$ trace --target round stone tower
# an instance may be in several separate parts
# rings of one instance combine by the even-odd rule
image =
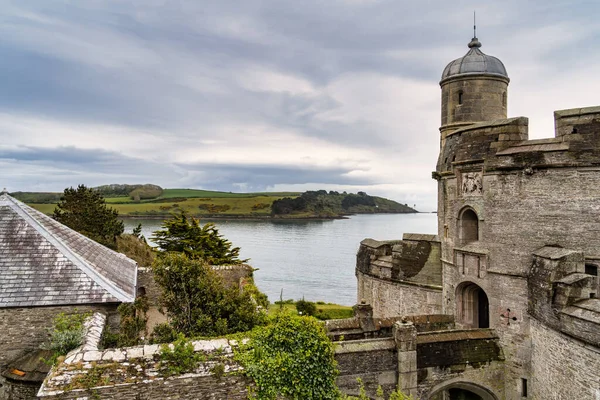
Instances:
[[[505,119],[507,115],[507,91],[509,80],[506,70],[503,64],[498,58],[484,54],[480,49],[481,43],[475,36],[468,45],[469,49],[466,55],[451,62],[444,69],[440,83],[442,91],[441,124],[442,143],[447,134],[461,127],[477,122]]]

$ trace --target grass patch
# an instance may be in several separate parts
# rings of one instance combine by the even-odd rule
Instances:
[[[353,318],[353,307],[330,303],[316,302],[317,311],[315,317],[322,320],[335,319]],[[269,315],[273,315],[282,310],[282,312],[297,315],[298,313],[294,301],[284,301],[282,305],[278,302],[269,305],[268,312]]]
[[[56,204],[28,204],[28,205],[37,210],[45,214],[49,215],[53,213],[55,208],[56,208]]]

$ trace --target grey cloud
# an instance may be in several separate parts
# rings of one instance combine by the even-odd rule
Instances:
[[[309,183],[319,185],[356,185],[367,186],[377,184],[378,180],[374,177],[353,177],[347,174],[352,171],[350,168],[332,167],[273,165],[255,165],[247,164],[243,165],[223,164],[177,164],[181,168],[193,173],[188,182],[193,185],[197,185],[216,190],[239,190],[240,186],[246,190],[255,191],[264,190],[279,184],[304,184]]]
[[[44,148],[24,146],[12,149],[0,149],[0,161],[26,172],[28,168],[44,169],[48,174],[48,181],[54,179],[58,182],[67,182],[68,187],[79,183],[96,184],[149,182],[168,187],[178,186],[182,184],[209,189],[232,191],[242,188],[255,191],[264,190],[279,184],[303,184],[310,183],[320,185],[334,184],[370,186],[380,182],[374,177],[351,177],[352,168],[334,167],[242,164],[244,165],[204,163],[159,163],[128,157],[120,153],[97,149],[81,149],[73,147]],[[11,187],[22,187],[17,183],[9,182]]]
[[[170,2],[146,0],[76,2],[63,7],[48,7],[43,0],[3,6],[3,23],[0,27],[0,86],[0,111],[42,116],[60,121],[103,123],[135,127],[192,147],[195,140],[221,139],[218,127],[225,125],[268,127],[270,132],[285,131],[346,147],[373,150],[398,159],[413,157],[416,149],[428,145],[435,159],[440,96],[435,86],[446,63],[464,54],[471,35],[472,2],[466,0],[409,2],[393,0],[370,1],[310,0],[301,2],[263,1]],[[534,93],[537,86],[560,78],[595,60],[600,32],[596,19],[600,5],[588,1],[478,2],[479,35],[485,51],[502,59],[518,87],[511,87],[511,95]],[[326,171],[270,166],[256,154],[257,161],[265,166],[189,166],[155,162],[142,155],[137,159],[102,150],[39,149],[22,147],[1,153],[0,157],[29,165],[57,165],[52,174],[87,172],[89,179],[117,179],[138,180],[150,175],[167,182],[187,182],[191,185],[225,186],[240,183],[268,187],[274,183],[359,184],[369,185],[373,182],[348,178],[344,169]],[[433,99],[427,110],[397,106],[402,122],[397,128],[381,127],[378,114],[363,115],[358,108],[353,122],[319,119],[324,112],[334,112],[345,106],[324,89],[335,80],[363,73],[432,85],[431,94],[405,92],[409,106],[417,95]],[[244,88],[245,75],[251,66],[305,80],[315,89],[309,94]],[[581,29],[579,40],[566,40],[559,29],[549,30],[549,37],[542,36],[547,28]],[[367,106],[373,101],[363,93],[354,93]],[[571,97],[573,106],[579,105],[575,94],[559,93]],[[536,67],[534,72],[523,71],[528,66]],[[12,132],[0,132],[0,140]],[[237,137],[227,137],[234,144]]]

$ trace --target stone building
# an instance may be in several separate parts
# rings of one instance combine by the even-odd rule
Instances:
[[[449,63],[441,76],[441,146],[434,177],[438,184],[438,235],[405,234],[403,240],[380,242],[369,239],[362,241],[357,256],[358,299],[367,307],[367,315],[352,324],[330,325],[330,335],[355,333],[357,347],[361,340],[377,341],[396,364],[389,364],[400,387],[422,399],[600,399],[600,307],[598,273],[600,254],[600,107],[555,111],[555,137],[528,141],[528,118],[507,118],[509,76],[501,60],[482,53],[478,39],[473,37],[466,55]],[[357,349],[346,373],[341,362],[342,376],[367,375],[372,383],[391,383],[390,376],[366,366],[362,373],[350,370],[360,353]],[[427,322],[451,319],[441,330]]]
[[[0,196],[0,399],[33,399],[49,367],[39,360],[49,355],[39,349],[46,340],[56,314],[95,311],[103,312],[114,325],[118,316],[116,309],[121,302],[133,302],[136,294],[136,282],[137,266],[132,260],[93,241],[13,198],[4,192]]]

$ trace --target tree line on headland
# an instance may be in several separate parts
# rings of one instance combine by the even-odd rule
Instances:
[[[354,213],[411,213],[416,211],[408,206],[386,199],[380,197],[372,196],[360,191],[356,194],[343,192],[319,190],[317,191],[308,191],[295,198],[287,197],[273,201],[271,208],[271,212],[273,216],[291,215],[301,213],[308,213],[321,216],[353,214]]]

